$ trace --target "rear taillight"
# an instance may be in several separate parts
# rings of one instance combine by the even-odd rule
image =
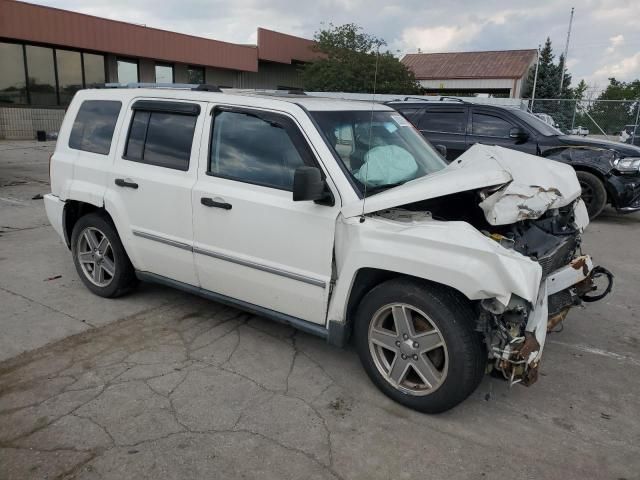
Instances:
[[[51,185],[51,172],[52,160],[53,154],[52,152],[49,156],[49,182]]]

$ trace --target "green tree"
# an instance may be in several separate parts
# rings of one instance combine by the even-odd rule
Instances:
[[[583,78],[573,90],[573,97],[577,100],[583,100],[588,87],[588,86]]]
[[[640,78],[629,82],[622,82],[613,77],[609,79],[609,84],[588,108],[587,111],[600,128],[605,131],[608,135],[618,134],[625,125],[631,125],[635,124],[637,112],[640,107],[638,99],[640,99]],[[590,131],[593,126],[594,131],[599,130],[595,125],[590,126]],[[594,124],[590,119],[589,123]]]
[[[561,54],[556,64],[551,40],[547,37],[544,46],[540,52],[534,104],[531,109],[536,113],[546,113],[552,116],[562,129],[567,129],[571,127],[574,109],[574,102],[568,102],[559,99],[571,99],[575,95],[571,85],[572,75],[565,71],[562,92],[560,88],[560,79],[562,74],[564,58]],[[536,66],[535,64],[530,68],[523,94],[524,99],[532,97]]]
[[[315,34],[316,50],[322,54],[321,58],[304,66],[302,72],[302,78],[305,89],[312,91],[331,91],[372,93],[374,89],[374,80],[377,61],[378,67],[375,92],[380,93],[419,94],[420,88],[413,73],[390,52],[379,50],[387,44],[384,40],[364,32],[361,27],[354,24],[348,24],[337,26],[330,24],[327,28],[322,29]]]
[[[544,46],[541,50],[539,56],[538,75],[536,85],[535,98],[546,99],[567,98],[571,90],[570,86],[571,82],[571,75],[566,72],[563,84],[563,96],[560,92],[560,84],[561,64],[564,63],[562,54],[557,65],[554,61],[555,57],[550,38],[547,38]],[[534,64],[529,71],[527,81],[523,93],[523,98],[531,98],[535,79],[536,64]]]

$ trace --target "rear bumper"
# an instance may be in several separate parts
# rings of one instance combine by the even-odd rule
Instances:
[[[54,229],[66,244],[69,244],[65,236],[64,223],[64,214],[65,202],[52,194],[46,194],[44,197],[45,210],[49,221]]]

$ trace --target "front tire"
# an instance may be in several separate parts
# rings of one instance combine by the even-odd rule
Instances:
[[[71,239],[71,250],[75,266],[79,276],[87,288],[95,294],[103,297],[112,298],[120,296],[128,292],[135,286],[136,280],[134,269],[126,253],[115,228],[109,218],[99,213],[90,213],[80,218],[74,226]]]
[[[594,219],[602,212],[606,205],[607,201],[607,193],[604,185],[600,179],[595,175],[589,172],[581,171],[576,172],[582,191],[582,198],[587,208],[588,214],[590,219]]]
[[[360,304],[356,315],[354,331],[356,348],[364,368],[375,385],[387,396],[409,408],[428,413],[438,413],[451,409],[469,396],[477,387],[483,376],[486,363],[486,355],[480,335],[474,331],[475,316],[467,300],[457,293],[446,288],[408,279],[393,279],[373,288],[364,298]]]

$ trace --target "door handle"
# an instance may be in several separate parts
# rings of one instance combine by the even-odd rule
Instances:
[[[125,180],[126,179],[117,178],[116,180],[115,178],[115,183],[117,186],[135,189],[138,189],[138,185],[137,183]]]
[[[214,201],[212,198],[206,197],[202,197],[201,200],[201,204],[205,206],[210,207],[221,208],[226,210],[230,210],[232,209],[232,205],[230,203]]]

